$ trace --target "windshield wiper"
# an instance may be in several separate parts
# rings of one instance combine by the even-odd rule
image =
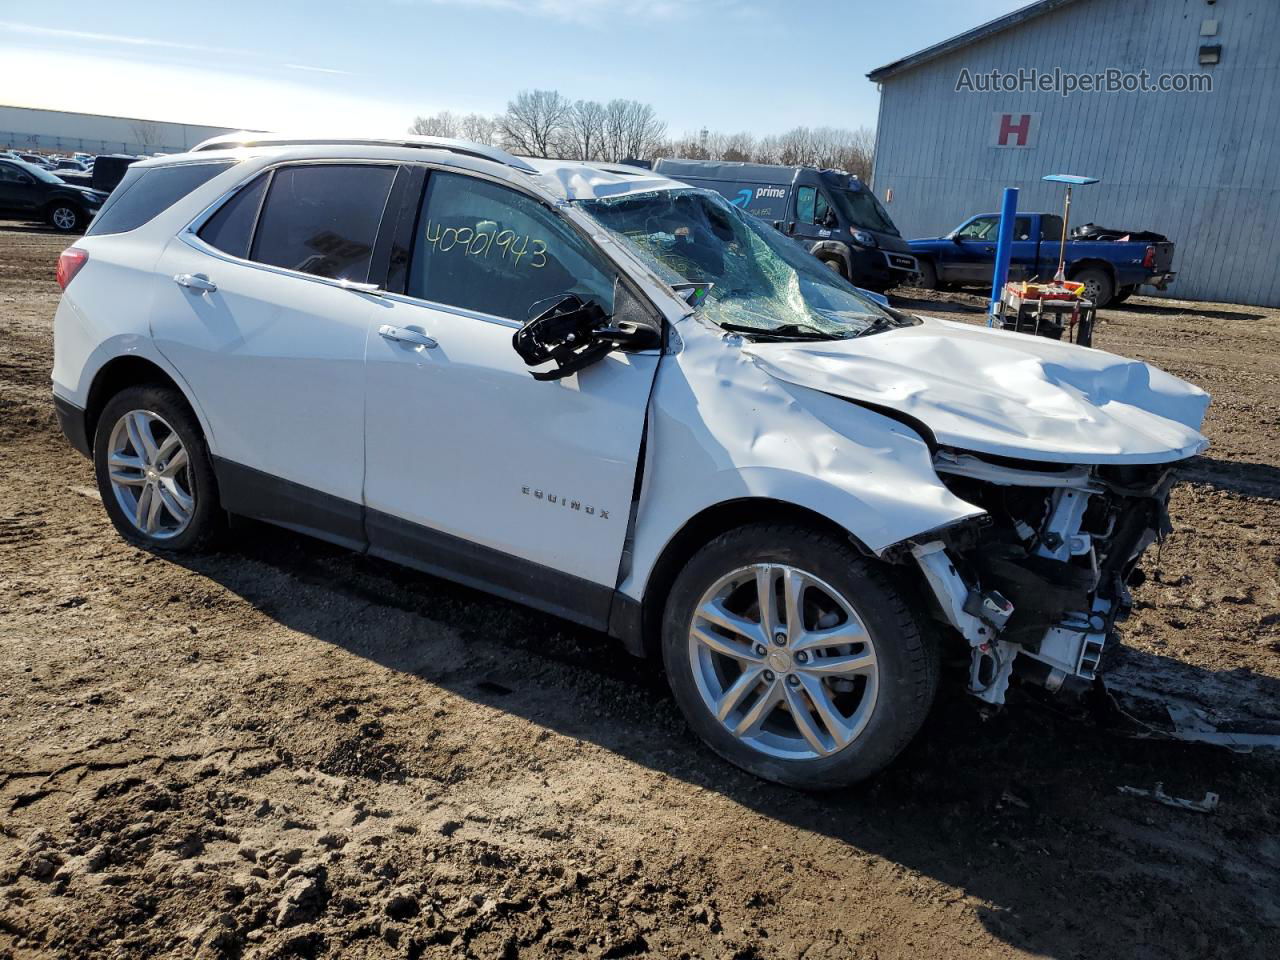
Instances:
[[[723,329],[728,331],[748,334],[753,336],[783,340],[832,340],[847,339],[847,334],[829,332],[803,324],[789,323],[770,328],[765,328],[727,322],[718,324]]]
[[[898,329],[903,325],[893,317],[889,316],[876,316],[872,320],[869,326],[856,335],[860,337],[877,333],[887,329]]]

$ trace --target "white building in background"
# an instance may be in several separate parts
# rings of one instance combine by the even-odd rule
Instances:
[[[216,127],[162,121],[0,105],[0,149],[14,149],[63,152],[150,154],[155,153],[181,153],[212,135],[228,132],[232,128]]]
[[[1019,209],[1031,212],[1060,210],[1062,187],[1040,181],[1045,174],[1065,173],[1098,177],[1102,182],[1073,192],[1072,223],[1161,232],[1177,243],[1170,296],[1280,307],[1280,39],[1280,0],[1044,0],[870,72],[869,78],[882,86],[873,178],[876,193],[906,237],[939,236],[974,214],[999,211],[1002,187],[1019,187]],[[1211,79],[1211,92],[1069,92],[1055,70],[1079,76],[1113,72],[1131,78],[1145,70],[1151,83],[1198,75]],[[1058,85],[1056,89],[1025,89],[1033,70],[1036,84]]]

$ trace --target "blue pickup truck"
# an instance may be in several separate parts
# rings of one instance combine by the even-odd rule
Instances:
[[[1141,285],[1151,285],[1163,291],[1176,275],[1171,269],[1175,244],[1156,233],[1114,230],[1087,224],[1072,231],[1067,243],[1066,277],[1086,284],[1085,296],[1100,307],[1125,301]],[[919,264],[921,285],[931,289],[946,285],[991,285],[1000,216],[988,213],[972,217],[945,236],[910,240],[909,245]],[[1055,213],[1019,214],[1015,219],[1009,278],[1050,280],[1056,272],[1063,222]]]

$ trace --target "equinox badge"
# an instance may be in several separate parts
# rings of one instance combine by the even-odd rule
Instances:
[[[561,495],[546,492],[540,489],[534,488],[524,484],[521,489],[523,494],[548,503],[552,505],[558,505],[570,510],[581,511],[588,515],[598,516],[603,519],[609,519],[609,511],[585,504],[578,500],[573,500]]]

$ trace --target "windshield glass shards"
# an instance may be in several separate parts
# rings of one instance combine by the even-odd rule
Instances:
[[[576,204],[613,235],[626,242],[642,261],[669,285],[710,284],[709,292],[699,300],[699,313],[726,330],[776,339],[844,339],[914,322],[898,313],[882,308],[794,242],[756,218],[737,209],[715,193],[689,188],[581,201]]]

